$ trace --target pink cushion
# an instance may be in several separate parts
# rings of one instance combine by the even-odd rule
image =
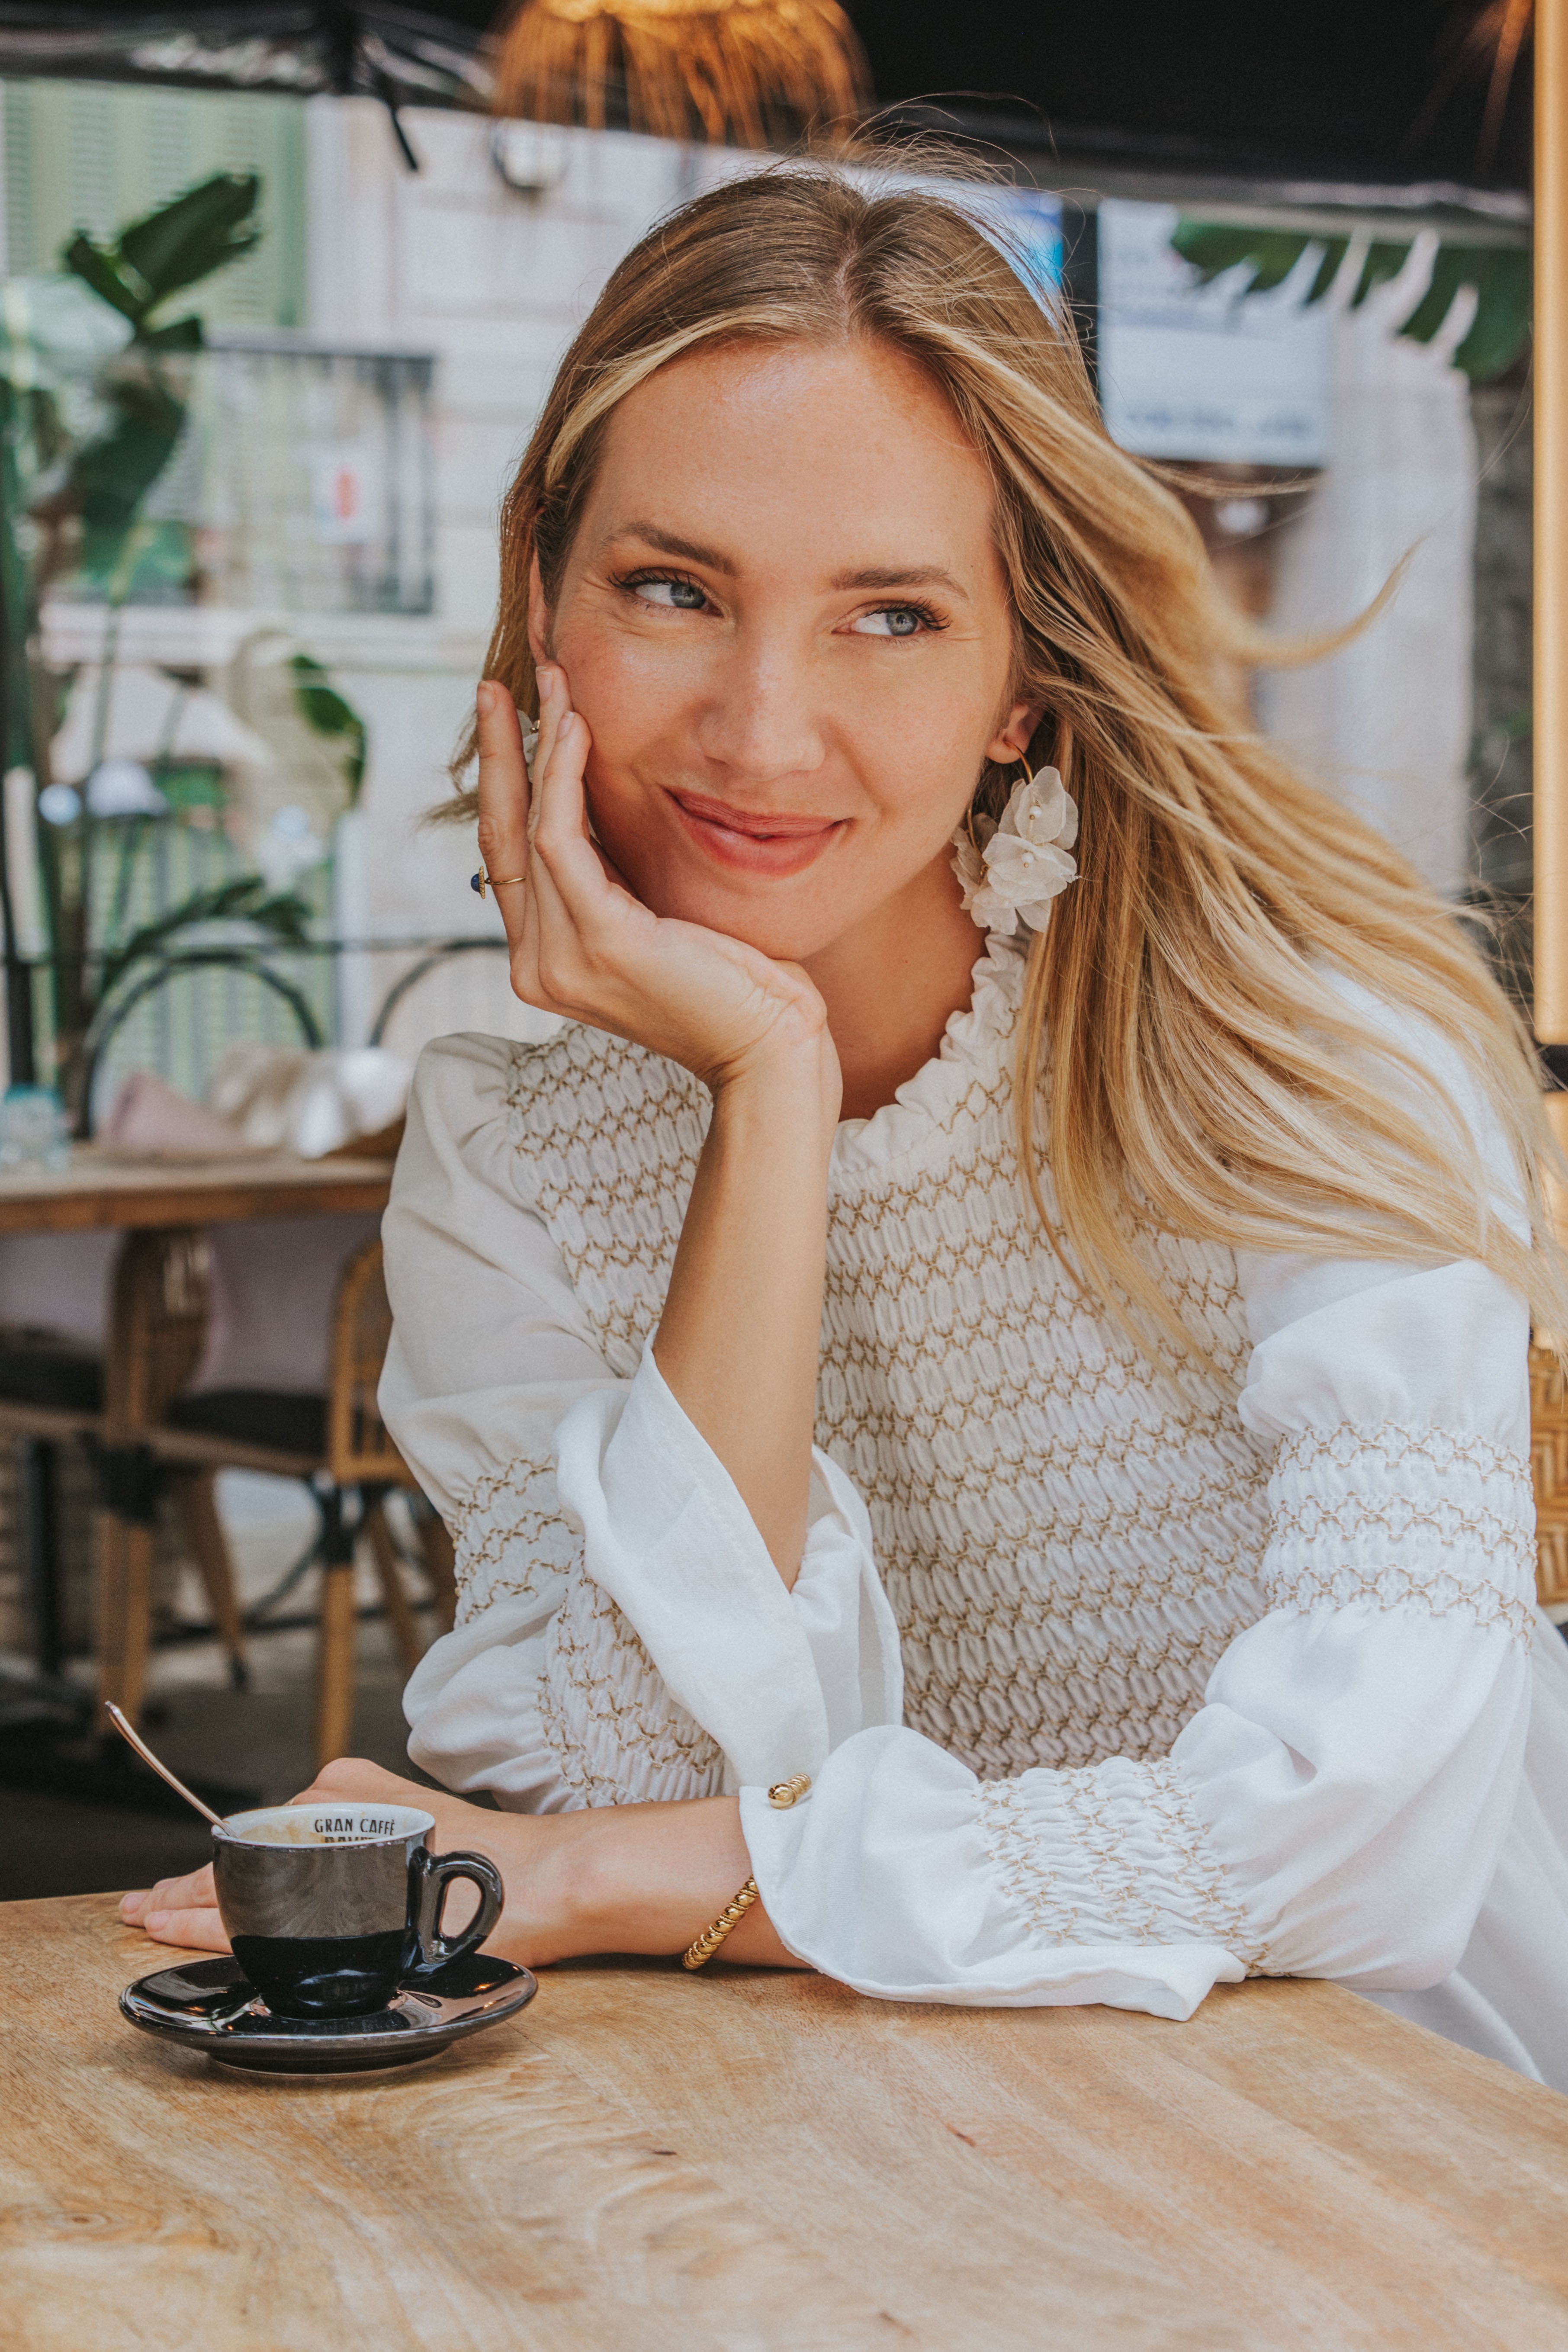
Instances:
[[[331,1326],[337,1285],[346,1260],[380,1231],[376,1215],[338,1214],[212,1227],[212,1312],[205,1350],[191,1388],[196,1392],[222,1390],[258,1390],[298,1393],[324,1391],[328,1383]]]

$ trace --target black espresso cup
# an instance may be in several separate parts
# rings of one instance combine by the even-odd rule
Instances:
[[[459,1958],[476,1948],[495,1927],[504,1902],[501,1878],[489,1860],[469,1852],[432,1854],[426,1844],[435,1821],[422,1810],[381,1804],[343,1802],[273,1807],[230,1816],[212,1830],[217,1905],[237,1963],[270,2011],[289,2019],[318,2020],[368,2014],[384,2006],[409,1972]],[[464,1933],[448,1941],[439,1930],[447,1886],[458,1878],[470,1881],[480,1892],[479,1911]]]

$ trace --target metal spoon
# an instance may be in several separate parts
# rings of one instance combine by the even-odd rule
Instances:
[[[147,1764],[179,1795],[212,1825],[221,1826],[223,1819],[189,1790],[149,1748],[117,1705],[105,1701],[105,1710],[119,1733]]]

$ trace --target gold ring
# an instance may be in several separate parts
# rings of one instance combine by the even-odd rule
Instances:
[[[526,874],[510,877],[490,878],[483,866],[470,877],[470,887],[483,899],[489,887],[491,891],[527,880]]]

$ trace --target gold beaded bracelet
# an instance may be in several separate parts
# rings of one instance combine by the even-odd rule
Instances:
[[[682,1968],[694,1971],[703,1967],[760,1896],[754,1877],[748,1877],[731,1902],[682,1955]],[[778,1810],[788,1809],[811,1790],[811,1776],[801,1772],[770,1787],[768,1793],[770,1805]]]
[[[748,1877],[733,1900],[682,1956],[682,1966],[689,1971],[703,1967],[759,1896],[754,1878]]]

